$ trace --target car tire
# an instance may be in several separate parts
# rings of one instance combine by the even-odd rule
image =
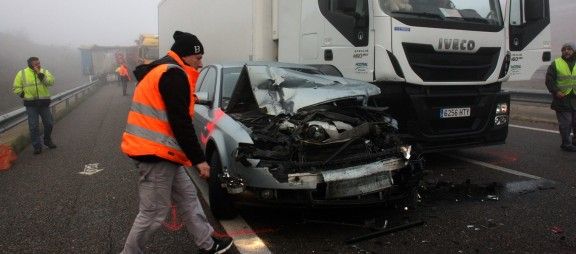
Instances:
[[[232,219],[236,217],[238,213],[235,207],[231,196],[226,189],[222,187],[218,180],[218,176],[222,174],[222,164],[218,152],[215,151],[211,156],[210,161],[210,175],[208,179],[209,195],[210,208],[215,218],[220,219]]]

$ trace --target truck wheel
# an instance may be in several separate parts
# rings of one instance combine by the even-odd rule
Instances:
[[[235,218],[238,214],[233,202],[232,198],[225,188],[222,187],[218,179],[218,175],[222,174],[222,166],[219,155],[217,151],[211,154],[210,165],[210,175],[208,179],[209,195],[210,208],[215,218],[220,219],[231,219]]]

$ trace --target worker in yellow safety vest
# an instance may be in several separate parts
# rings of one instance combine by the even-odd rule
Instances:
[[[576,58],[574,54],[575,47],[573,43],[567,43],[562,46],[561,51],[562,55],[553,62],[547,70],[546,79],[546,84],[547,88],[554,98],[550,108],[556,111],[556,115],[558,120],[561,139],[561,149],[570,152],[576,152],[576,137],[570,137],[571,132],[576,135]]]
[[[27,61],[28,67],[21,70],[16,74],[13,84],[13,93],[22,98],[27,113],[30,137],[32,142],[34,154],[40,154],[42,151],[41,137],[39,127],[39,118],[41,118],[44,132],[43,136],[44,145],[51,149],[58,147],[52,141],[51,135],[53,127],[53,118],[50,109],[51,100],[50,93],[48,88],[54,84],[55,80],[53,75],[47,70],[41,67],[40,61],[38,57],[30,57]]]

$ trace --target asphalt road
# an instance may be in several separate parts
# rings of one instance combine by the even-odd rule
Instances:
[[[559,148],[559,138],[554,124],[514,120],[514,126],[526,126],[540,129],[510,128],[507,144],[426,156],[427,167],[420,201],[416,209],[407,211],[386,207],[346,210],[307,210],[242,207],[241,215],[249,229],[229,231],[239,242],[247,236],[257,236],[271,253],[539,253],[576,253],[576,225],[573,218],[576,207],[576,154],[562,152]],[[137,211],[137,177],[130,160],[120,153],[119,144],[130,102],[129,97],[122,97],[120,86],[106,85],[55,125],[54,140],[60,146],[54,150],[46,150],[40,155],[33,157],[31,147],[21,153],[17,162],[10,170],[0,174],[0,253],[118,253],[121,249]],[[196,249],[184,229],[172,230],[167,226],[154,235],[148,245],[147,253],[195,253]],[[377,231],[420,221],[426,224],[352,244],[345,244],[347,240]],[[100,172],[92,175],[79,174],[88,164],[99,163]],[[217,231],[222,233],[224,229],[217,224]],[[541,111],[546,112],[548,106],[543,106]]]
[[[59,147],[53,150],[45,149],[41,155],[33,156],[31,146],[21,153],[15,165],[8,171],[0,172],[0,253],[120,253],[138,209],[137,182],[137,174],[131,161],[121,153],[119,146],[130,102],[130,96],[122,96],[121,86],[111,84],[103,87],[55,125],[53,140]],[[149,243],[147,253],[194,253],[197,249],[184,230],[171,231],[170,226],[166,226],[155,235]],[[97,168],[103,170],[93,175],[78,174],[85,171],[86,165],[98,163]],[[168,225],[179,225],[170,221]]]

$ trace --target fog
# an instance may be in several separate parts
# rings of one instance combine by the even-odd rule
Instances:
[[[52,90],[53,94],[69,89],[85,81],[81,74],[79,46],[86,45],[119,46],[131,46],[141,33],[157,34],[157,6],[160,0],[31,0],[24,1],[17,0],[0,0],[0,70],[0,115],[20,106],[19,98],[11,94],[11,89],[14,76],[18,70],[24,67],[26,59],[31,56],[39,56],[43,66],[56,75],[57,82]],[[550,0],[551,4],[552,28],[552,52],[554,57],[560,54],[559,48],[565,41],[576,42],[576,34],[573,27],[576,20],[576,0]]]
[[[25,35],[34,41],[43,44],[66,45],[74,47],[93,44],[104,45],[132,45],[140,33],[157,33],[157,6],[160,0],[28,0],[24,1],[18,0],[0,0],[0,32],[20,33]]]
[[[26,59],[31,56],[36,56],[40,58],[42,66],[52,72],[56,78],[56,84],[50,89],[53,94],[70,89],[86,82],[86,78],[81,73],[80,54],[79,47],[92,45],[111,46],[131,46],[141,33],[157,34],[157,6],[160,0],[31,0],[24,1],[16,0],[0,0],[0,67],[0,115],[22,106],[18,97],[12,94],[11,90],[14,76],[18,71],[26,66]]]

